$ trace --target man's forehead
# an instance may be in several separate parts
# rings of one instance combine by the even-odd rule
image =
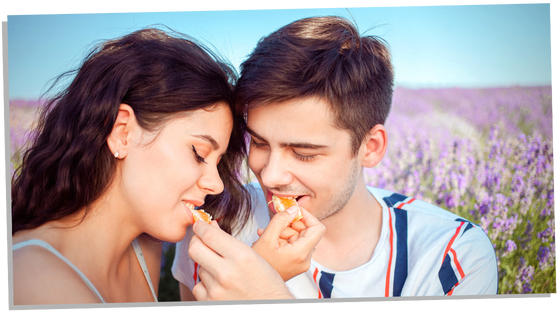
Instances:
[[[252,104],[249,108],[247,114],[247,120],[255,119],[255,113],[258,118],[274,119],[276,120],[283,119],[294,119],[301,118],[301,115],[308,115],[305,117],[311,117],[327,122],[332,121],[332,108],[327,100],[323,98],[315,96],[305,97],[294,98],[282,101],[276,101],[256,104]],[[288,114],[288,115],[282,115],[280,114]],[[290,113],[294,115],[289,115]]]
[[[328,103],[324,102],[320,99],[307,98],[305,99],[296,99],[285,102],[271,103],[265,104],[251,109],[248,114],[247,125],[248,132],[256,139],[269,143],[273,142],[283,147],[294,147],[314,149],[322,149],[340,145],[340,141],[349,142],[351,136],[349,130],[344,130],[337,126],[330,117],[330,107]]]
[[[270,139],[267,134],[262,135],[258,131],[254,131],[250,126],[247,126],[247,130],[250,135],[260,141],[267,142],[271,140],[278,141],[278,145],[281,147],[295,147],[309,149],[324,149],[331,148],[333,145],[329,138],[321,134],[295,133],[291,133],[287,132],[283,133],[274,133],[274,139]]]

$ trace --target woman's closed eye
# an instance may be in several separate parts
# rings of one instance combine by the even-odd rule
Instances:
[[[192,149],[196,160],[198,163],[203,163],[208,164],[203,157],[199,155],[195,147],[193,146],[195,145],[192,145]]]

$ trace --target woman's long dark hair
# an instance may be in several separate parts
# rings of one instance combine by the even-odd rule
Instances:
[[[227,152],[221,160],[218,169],[225,186],[224,193],[216,196],[207,196],[205,209],[220,219],[220,226],[230,234],[233,226],[246,222],[250,214],[250,200],[238,172],[247,153],[244,138],[244,118],[234,108],[233,90],[236,74],[229,65],[203,46],[182,34],[151,28],[134,32],[121,38],[102,43],[91,51],[78,69],[65,73],[57,78],[54,85],[64,77],[75,76],[67,88],[47,101],[40,115],[37,127],[22,160],[12,179],[12,234],[22,230],[35,228],[47,222],[65,217],[85,207],[87,215],[88,206],[102,195],[113,180],[116,168],[116,160],[108,148],[107,140],[112,130],[121,102],[132,107],[139,125],[150,132],[160,130],[167,121],[185,112],[208,107],[219,102],[226,102],[230,107],[234,120],[234,126]]]

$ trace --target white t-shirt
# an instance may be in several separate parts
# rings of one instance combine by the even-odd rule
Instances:
[[[382,189],[367,187],[371,193],[382,206],[383,223],[380,238],[371,258],[368,262],[351,270],[339,271],[331,270],[312,260],[308,271],[293,278],[285,283],[296,298],[325,298],[464,295],[497,294],[498,286],[497,262],[493,246],[484,231],[478,226],[450,212],[427,203]],[[264,195],[258,183],[248,185],[252,199],[253,215],[248,224],[234,236],[249,246],[258,239],[257,228],[265,228],[270,220]],[[186,238],[177,244],[175,257],[172,268],[172,273],[177,280],[192,289],[198,280],[198,265],[188,256],[188,247],[193,234],[192,227],[188,228]]]

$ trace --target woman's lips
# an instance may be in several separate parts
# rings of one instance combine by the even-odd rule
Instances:
[[[191,203],[184,201],[183,202],[184,207],[185,205],[186,211],[187,213],[190,218],[191,223],[194,223],[194,219],[193,215],[191,211],[195,209],[195,205]]]

